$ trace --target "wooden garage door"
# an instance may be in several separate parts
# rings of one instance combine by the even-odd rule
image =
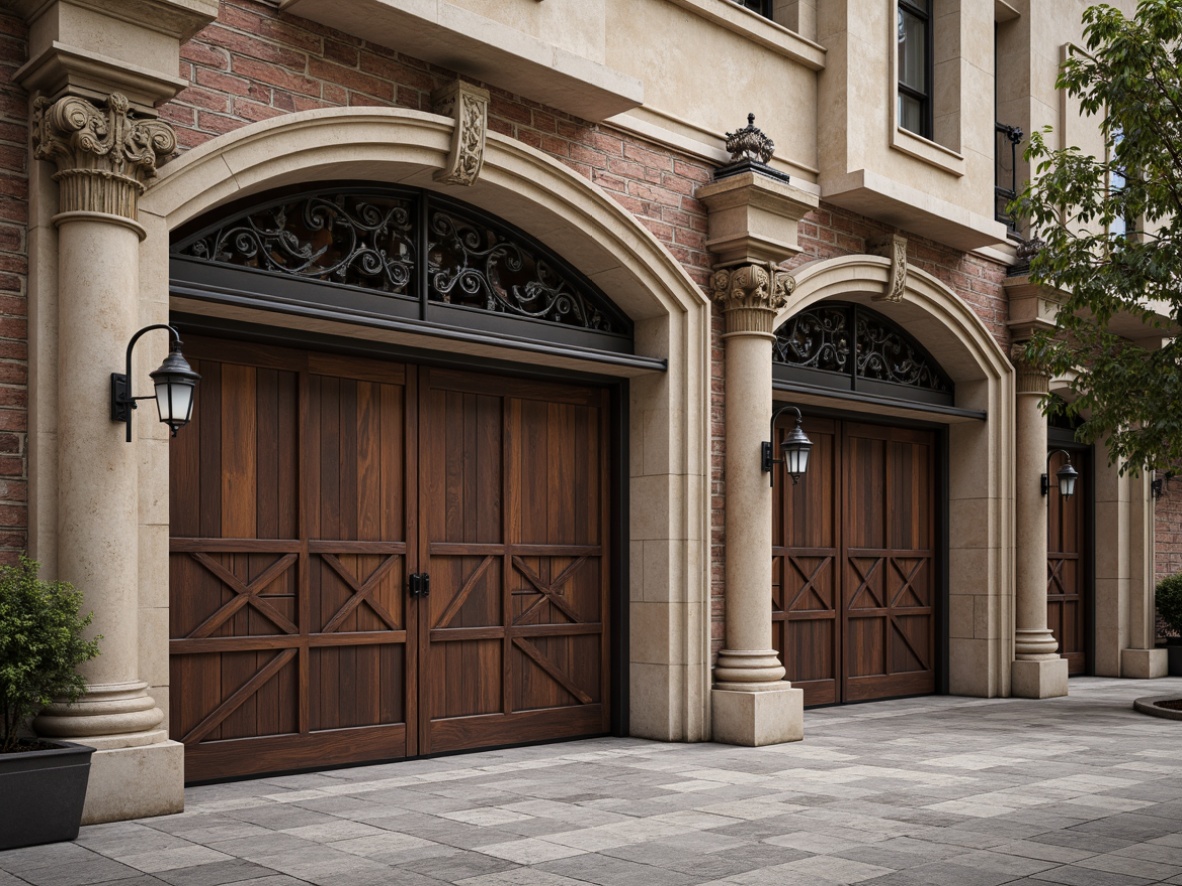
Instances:
[[[608,728],[607,403],[603,389],[531,382],[195,338],[185,347],[202,379],[194,421],[172,442],[170,613],[171,659],[171,734],[186,744],[186,778],[194,781],[606,732]]]
[[[935,690],[935,639],[938,566],[935,549],[935,432],[813,418],[805,420],[805,429],[814,446],[808,471],[798,484],[777,483],[773,557],[773,642],[783,658],[788,680],[804,690],[806,706],[929,693]],[[790,424],[776,430],[786,434]]]
[[[1085,481],[1077,483],[1075,495],[1066,499],[1059,494],[1055,474],[1064,462],[1062,455],[1053,457],[1049,471],[1051,486],[1048,495],[1048,570],[1047,587],[1048,625],[1059,644],[1059,652],[1068,662],[1069,674],[1073,676],[1088,673],[1088,620],[1090,613],[1090,564],[1087,554],[1087,509],[1090,493],[1087,482],[1090,478],[1088,450],[1072,449],[1072,463]]]

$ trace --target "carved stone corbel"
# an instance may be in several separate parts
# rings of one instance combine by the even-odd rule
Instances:
[[[873,297],[877,301],[901,302],[904,298],[907,284],[907,239],[901,235],[896,234],[868,243],[868,253],[887,258],[891,261],[890,277],[885,292],[881,295]]]
[[[450,152],[445,168],[436,172],[433,179],[441,182],[471,186],[477,179],[483,166],[487,129],[488,104],[490,96],[487,90],[457,80],[433,93],[432,102],[435,113],[453,117],[455,121]]]
[[[60,185],[59,208],[61,212],[98,212],[135,220],[138,197],[147,188],[145,183],[157,175],[157,162],[170,156],[176,150],[177,138],[171,126],[155,118],[141,116],[131,111],[129,100],[121,94],[110,94],[103,109],[80,97],[67,96],[54,102],[39,97],[34,103],[33,138],[35,157],[55,161],[59,170],[53,177]]]
[[[723,307],[726,320],[726,333],[757,333],[771,335],[776,313],[785,306],[796,285],[795,277],[770,262],[765,264],[749,264],[717,270],[711,277],[712,298]]]

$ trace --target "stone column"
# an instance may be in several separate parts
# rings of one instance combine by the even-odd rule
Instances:
[[[138,327],[139,244],[144,235],[136,219],[138,197],[155,173],[157,161],[175,151],[176,137],[167,123],[131,111],[127,97],[114,93],[101,105],[70,95],[53,102],[38,98],[34,106],[34,156],[56,162],[60,204],[54,222],[59,232],[58,287],[58,578],[73,583],[85,596],[85,608],[94,612],[94,630],[102,636],[99,656],[83,668],[89,690],[76,706],[51,706],[34,724],[40,734],[96,746],[85,820],[90,822],[176,811],[183,807],[182,746],[167,740],[162,713],[139,677],[137,446],[124,442],[125,426],[110,418],[110,372],[122,370],[126,345]],[[136,369],[132,375],[133,394],[150,381]],[[140,409],[134,416],[142,423],[154,417]]]
[[[713,295],[725,312],[726,491],[725,546],[726,614],[725,647],[718,655],[712,699],[714,740],[753,747],[803,738],[803,692],[783,680],[785,670],[771,644],[772,522],[773,497],[767,474],[761,470],[761,444],[770,432],[773,325],[776,311],[785,305],[795,281],[770,262],[746,264],[717,271],[712,278]],[[777,465],[781,483],[785,476]]]
[[[1047,472],[1047,423],[1041,407],[1042,398],[1049,392],[1049,379],[1045,373],[1024,360],[1025,346],[1024,342],[1015,344],[1011,356],[1016,368],[1016,451],[1015,460],[1016,560],[1015,655],[1011,671],[1013,695],[1030,698],[1044,698],[1067,695],[1068,663],[1058,655],[1058,644],[1047,625],[1047,519],[1048,497],[1041,494],[1041,475]]]

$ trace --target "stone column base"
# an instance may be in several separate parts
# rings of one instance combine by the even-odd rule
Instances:
[[[1016,697],[1041,699],[1068,696],[1068,662],[1060,657],[1053,659],[1033,661],[1027,660],[1017,660],[1012,662],[1011,671],[1011,694]]]
[[[782,688],[752,691],[713,689],[711,694],[713,715],[713,740],[722,743],[746,746],[761,746],[801,740],[803,736],[803,690],[793,688],[785,681]]]
[[[1168,654],[1166,649],[1122,649],[1121,654],[1121,676],[1126,678],[1145,679],[1154,679],[1167,676],[1168,668]]]
[[[82,819],[84,825],[177,813],[184,809],[184,781],[183,777],[184,747],[181,743],[165,740],[154,744],[97,750],[91,757],[91,768]],[[80,744],[91,744],[85,740],[74,740]]]

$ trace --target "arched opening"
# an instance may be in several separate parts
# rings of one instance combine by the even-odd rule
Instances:
[[[708,303],[701,291],[646,231],[599,190],[549,158],[507,138],[490,134],[481,181],[463,192],[464,202],[481,218],[493,217],[553,257],[616,306],[634,344],[604,346],[559,340],[564,333],[594,333],[600,330],[452,305],[483,320],[435,323],[422,315],[399,318],[323,313],[290,293],[302,282],[287,274],[281,304],[260,305],[222,282],[197,293],[175,288],[167,303],[160,296],[169,288],[162,271],[172,232],[194,233],[193,220],[281,189],[323,182],[362,181],[426,196],[423,203],[456,206],[430,176],[445,163],[452,121],[435,115],[397,110],[333,109],[266,121],[214,140],[169,164],[140,204],[146,236],[140,302],[143,315],[157,321],[178,314],[210,324],[242,324],[269,329],[270,340],[330,337],[372,355],[377,347],[410,350],[427,362],[408,364],[406,378],[416,372],[440,383],[423,396],[444,400],[481,396],[467,384],[429,366],[456,357],[520,369],[525,375],[573,373],[628,386],[621,420],[627,451],[608,466],[617,476],[627,568],[620,577],[627,671],[611,688],[626,710],[629,733],[663,739],[696,740],[708,730],[708,567],[699,554],[707,534],[708,458]],[[169,459],[164,439],[152,439],[141,472],[141,485],[162,499]],[[568,567],[519,559],[524,580],[556,607],[546,592]],[[342,570],[328,566],[356,598],[374,575],[368,564],[348,565],[337,551]],[[167,552],[168,523],[157,514],[144,514],[141,536],[152,551]],[[265,371],[292,372],[297,393],[303,376],[328,377],[311,349],[297,351],[303,367],[268,366]],[[355,366],[334,377],[354,385],[399,386],[387,366],[371,377]],[[532,335],[481,326],[490,320],[552,325],[556,331]],[[543,673],[559,656],[546,638],[531,643],[538,655],[523,652]],[[551,398],[546,412],[572,412],[568,426],[578,429],[593,417],[572,415],[586,404],[568,402]],[[156,662],[167,654],[167,638],[152,637],[143,653]],[[573,444],[553,449],[565,463],[589,462]],[[140,562],[164,575],[164,557],[145,554]],[[453,552],[456,557],[475,557],[473,575],[489,552]],[[391,551],[350,552],[349,556],[390,559]],[[157,677],[157,697],[169,702],[168,679]],[[592,695],[574,679],[562,692]],[[561,555],[576,562],[583,554],[572,549]],[[378,616],[360,603],[353,608]]]
[[[985,696],[1008,695],[1013,603],[1012,527],[1006,502],[1012,498],[1012,369],[995,340],[967,305],[935,278],[911,268],[902,301],[887,301],[891,262],[874,256],[852,256],[806,264],[796,271],[797,289],[776,320],[782,341],[796,337],[797,363],[773,370],[774,397],[801,407],[813,420],[821,457],[797,487],[786,486],[775,518],[779,638],[789,678],[806,690],[806,704],[818,704],[939,691]],[[833,347],[820,365],[809,357],[822,354],[826,339]],[[841,349],[846,362],[833,358]]]

